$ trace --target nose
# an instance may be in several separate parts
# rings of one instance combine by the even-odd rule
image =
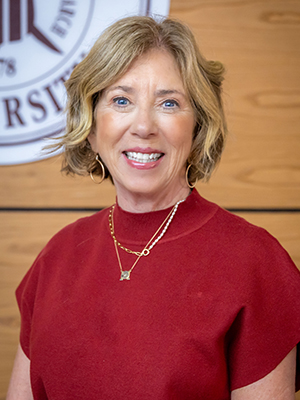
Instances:
[[[145,107],[138,107],[135,111],[132,122],[131,127],[131,134],[139,136],[142,138],[147,138],[157,134],[157,123],[155,113],[153,109],[149,107],[143,106]]]

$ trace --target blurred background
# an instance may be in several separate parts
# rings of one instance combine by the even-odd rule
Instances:
[[[255,224],[264,227],[277,238],[290,254],[296,265],[300,268],[300,83],[299,75],[300,55],[300,0],[171,0],[169,14],[187,23],[194,32],[200,48],[207,58],[222,61],[227,69],[224,87],[224,97],[230,134],[221,164],[208,184],[198,184],[197,188],[203,196],[234,212]],[[0,167],[0,212],[1,224],[0,237],[0,400],[4,400],[18,340],[19,328],[19,314],[14,295],[15,289],[39,252],[53,234],[70,222],[110,205],[116,200],[113,186],[108,181],[96,186],[89,178],[65,177],[60,174],[60,155],[44,160],[25,164]]]

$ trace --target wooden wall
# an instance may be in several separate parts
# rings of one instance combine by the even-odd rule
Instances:
[[[208,58],[222,60],[227,68],[226,82],[224,88],[230,135],[222,163],[208,185],[199,184],[198,188],[203,195],[227,208],[233,209],[248,220],[266,228],[277,237],[290,253],[296,264],[300,267],[300,156],[300,83],[299,76],[300,54],[300,0],[172,0],[170,14],[188,23],[195,33],[200,47]],[[0,400],[4,399],[18,338],[19,316],[14,297],[14,290],[39,251],[54,233],[68,223],[97,209],[111,204],[115,196],[113,187],[107,182],[99,186],[93,184],[89,178],[67,178],[59,175],[60,161],[58,157],[21,166],[1,167],[0,204],[1,231],[0,266]]]

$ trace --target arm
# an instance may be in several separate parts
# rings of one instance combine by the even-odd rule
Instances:
[[[11,378],[9,387],[7,395],[7,400],[33,400],[33,397],[31,389],[30,380],[30,361],[24,353],[20,345],[19,345],[15,360]]]
[[[231,395],[231,400],[295,400],[295,380],[296,358],[296,349],[295,347],[273,371],[263,378],[251,384],[233,391]]]

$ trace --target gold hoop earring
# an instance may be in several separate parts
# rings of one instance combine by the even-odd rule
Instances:
[[[189,188],[193,189],[196,185],[198,181],[198,180],[197,178],[195,182],[194,183],[194,184],[191,185],[189,182],[188,175],[189,170],[192,165],[193,164],[189,164],[186,170],[186,182]]]
[[[102,172],[102,176],[100,180],[100,181],[97,182],[94,177],[92,171],[90,171],[90,176],[93,182],[97,184],[101,184],[105,178],[105,169],[103,164],[99,158],[99,156],[97,153],[95,160],[96,158],[96,161],[100,164]]]

